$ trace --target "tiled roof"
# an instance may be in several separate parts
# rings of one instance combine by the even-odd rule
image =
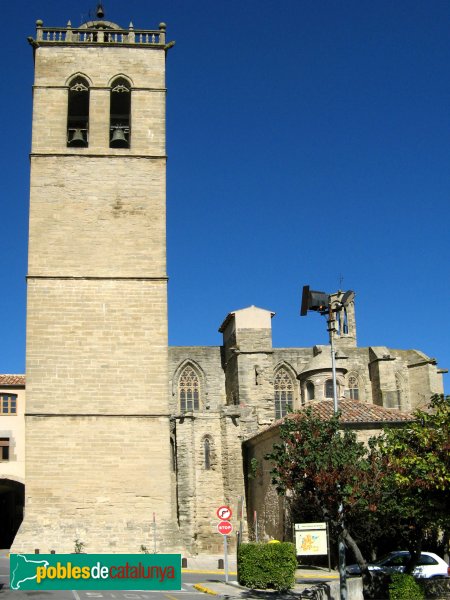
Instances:
[[[414,420],[414,414],[407,412],[402,412],[397,409],[392,409],[383,407],[370,403],[347,399],[339,401],[339,409],[341,413],[341,422],[344,424],[366,424],[379,423],[380,425],[392,423],[406,423]],[[305,404],[300,411],[289,415],[274,422],[265,429],[258,433],[254,437],[262,433],[275,428],[282,424],[286,418],[297,419],[301,416],[301,411],[309,407],[312,407],[314,413],[323,419],[330,419],[334,413],[334,404],[333,400],[323,400],[321,401],[310,401]]]
[[[21,385],[25,386],[25,375],[11,374],[0,374],[0,385],[6,386],[10,385],[12,386]]]
[[[412,413],[406,412],[402,412],[397,409],[387,408],[370,403],[347,399],[339,401],[339,409],[341,412],[341,421],[344,423],[371,423],[408,422],[414,420]],[[334,409],[334,404],[332,400],[324,400],[316,402],[312,401],[306,404],[305,408],[310,405],[316,414],[325,419],[329,418],[333,415]]]

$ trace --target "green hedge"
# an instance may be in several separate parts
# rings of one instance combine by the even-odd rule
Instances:
[[[297,562],[294,544],[285,542],[280,543],[246,543],[239,546],[237,555],[238,579],[239,584],[249,588],[268,589],[274,589],[280,591],[286,591],[293,587],[295,583],[295,571],[297,567]]]
[[[411,575],[399,573],[391,575],[391,582],[389,586],[389,600],[424,600],[424,594],[420,586]]]

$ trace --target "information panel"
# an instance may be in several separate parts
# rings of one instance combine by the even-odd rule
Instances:
[[[321,523],[310,523],[294,524],[294,531],[296,550],[297,555],[328,555],[327,534],[327,526],[325,522]]]

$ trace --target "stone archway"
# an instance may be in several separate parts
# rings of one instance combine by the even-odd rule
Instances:
[[[25,486],[21,483],[8,479],[0,479],[0,513],[2,517],[0,520],[0,548],[6,549],[10,548],[23,519],[24,495]]]

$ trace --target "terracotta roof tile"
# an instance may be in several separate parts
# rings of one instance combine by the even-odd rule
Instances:
[[[404,422],[405,423],[413,421],[415,417],[411,412],[402,412],[397,409],[386,408],[370,403],[353,400],[339,400],[339,408],[341,412],[341,422],[346,424],[359,423],[364,424],[375,423],[384,424]],[[329,419],[334,413],[334,404],[333,400],[323,400],[321,401],[311,401],[306,403],[299,412],[311,406],[316,415],[324,419]],[[254,436],[255,437],[259,434],[281,425],[286,418],[299,418],[298,412],[287,416],[274,422]]]
[[[11,385],[11,386],[20,385],[25,385],[25,375],[17,374],[0,374],[0,385],[6,386]]]
[[[343,423],[370,423],[409,422],[415,419],[411,412],[402,412],[397,409],[383,407],[370,403],[347,399],[339,401],[339,408],[342,414],[341,419]],[[330,418],[333,414],[334,410],[334,404],[332,400],[324,400],[316,402],[311,401],[305,406],[312,406],[314,412],[324,419]]]

